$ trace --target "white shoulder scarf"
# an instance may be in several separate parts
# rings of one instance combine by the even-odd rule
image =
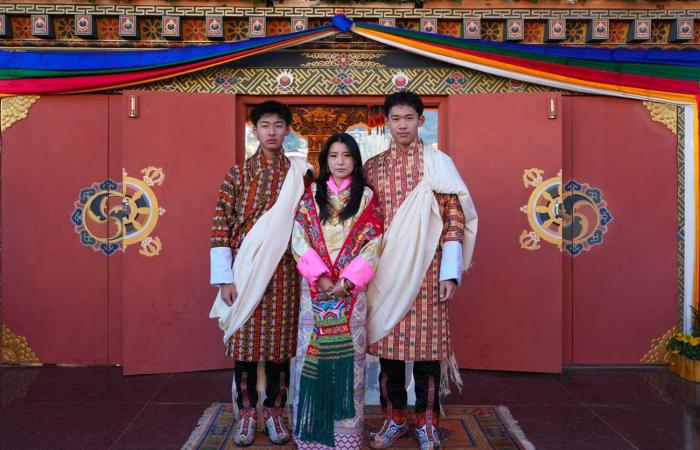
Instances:
[[[233,263],[234,281],[238,295],[232,306],[228,306],[222,299],[220,290],[209,313],[209,318],[218,319],[219,326],[224,332],[224,344],[228,343],[230,338],[250,317],[260,302],[269,283],[281,259],[288,247],[294,222],[296,210],[304,189],[304,178],[308,165],[305,159],[300,157],[289,157],[291,165],[281,188],[279,196],[272,207],[260,217],[243,240]]]
[[[370,344],[378,341],[389,334],[409,310],[417,295],[429,266],[435,255],[443,227],[443,222],[434,193],[457,194],[465,217],[465,231],[462,246],[463,269],[467,271],[471,262],[477,230],[478,218],[469,192],[457,169],[449,156],[438,150],[424,148],[424,176],[400,206],[384,236],[383,249],[374,278],[369,285],[367,293],[368,299],[367,337]]]

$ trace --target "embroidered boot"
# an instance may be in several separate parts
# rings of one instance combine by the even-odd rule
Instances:
[[[250,445],[254,442],[257,419],[257,413],[255,408],[249,408],[244,408],[239,411],[239,417],[235,427],[234,440],[235,444],[240,447],[245,447]]]
[[[416,415],[416,435],[420,445],[420,450],[439,450],[442,448],[441,443],[441,438],[438,426],[438,418],[431,413],[429,418],[425,413],[421,413]]]
[[[376,432],[370,433],[369,442],[369,447],[376,449],[384,449],[393,446],[398,439],[406,434],[408,430],[405,410],[394,410],[392,414],[388,415],[386,409],[384,412],[385,418],[381,428]]]
[[[288,431],[285,427],[282,420],[280,407],[265,407],[265,433],[273,444],[282,445],[289,441],[290,435]]]

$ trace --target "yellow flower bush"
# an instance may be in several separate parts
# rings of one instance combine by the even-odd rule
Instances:
[[[680,355],[692,360],[700,360],[700,312],[694,308],[692,309],[693,319],[693,326],[690,334],[676,333],[674,337],[671,338],[667,346],[667,348],[671,353]]]

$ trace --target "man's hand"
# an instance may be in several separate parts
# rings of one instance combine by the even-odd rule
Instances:
[[[457,284],[455,280],[451,280],[440,281],[439,286],[440,302],[444,302],[452,299],[457,289]]]
[[[236,287],[234,283],[230,283],[228,284],[221,284],[221,298],[228,306],[232,306],[236,300],[238,295]]]
[[[317,281],[318,286],[322,291],[328,295],[330,295],[334,288],[334,285],[332,281],[329,277],[325,276],[321,276]]]

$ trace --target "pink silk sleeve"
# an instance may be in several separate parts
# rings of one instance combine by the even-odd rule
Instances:
[[[315,286],[319,277],[323,275],[330,276],[330,271],[322,259],[314,249],[308,248],[299,259],[297,264],[297,268],[303,277],[307,279],[311,285]]]
[[[364,289],[374,275],[374,272],[371,265],[361,256],[357,256],[347,265],[339,277],[344,278],[353,283],[355,287],[352,294],[356,295]]]

